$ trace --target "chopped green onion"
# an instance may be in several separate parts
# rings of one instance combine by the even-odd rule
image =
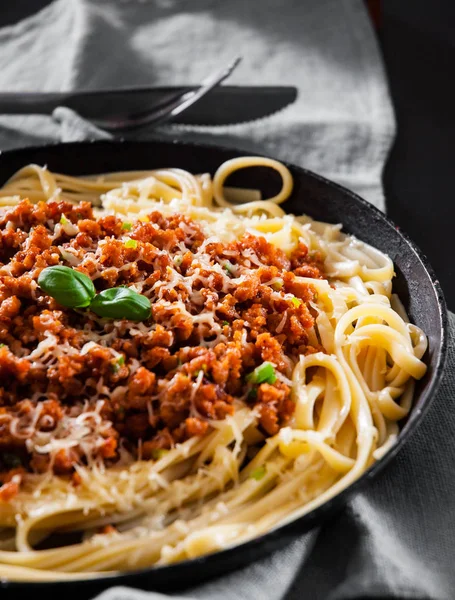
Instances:
[[[261,480],[266,474],[266,467],[264,466],[260,466],[251,472],[250,477],[256,480],[257,481]]]
[[[283,287],[283,282],[281,281],[277,281],[273,283],[272,283],[271,287],[276,291],[280,291]]]
[[[133,249],[137,248],[138,243],[137,241],[132,239],[129,239],[123,243],[126,248],[133,248]]]
[[[164,456],[170,451],[166,449],[160,449],[156,448],[152,450],[152,457],[154,460],[158,460]]]
[[[69,223],[68,219],[62,214],[60,219],[60,223],[63,225],[65,225]]]
[[[202,364],[201,368],[197,371],[195,373],[196,378],[201,372],[205,374],[206,373],[208,368],[207,365],[208,364]]]
[[[151,315],[151,307],[150,300],[145,296],[138,293],[131,288],[121,287],[104,290],[95,296],[91,303],[89,308],[99,316],[112,319],[128,319],[134,321],[140,321],[147,320]]]
[[[255,368],[255,370],[247,376],[247,381],[248,381],[254,384],[258,384],[266,383],[273,384],[277,379],[274,366],[269,362],[264,362],[263,364]]]
[[[291,299],[292,304],[296,307],[299,307],[302,303],[302,301],[298,298],[294,296]]]
[[[5,347],[5,344],[4,343],[0,343],[0,348]]]
[[[122,223],[121,229],[123,230],[130,231],[132,228],[132,223],[126,221]]]
[[[232,274],[234,273],[234,265],[229,261],[225,261],[227,262],[223,264],[224,268],[227,272],[227,273]]]
[[[222,320],[222,325],[224,326],[228,326],[229,324],[230,323],[226,320],[224,320],[223,322]]]
[[[117,373],[120,369],[125,363],[125,359],[123,355],[119,356],[112,365],[112,369],[114,373]]]

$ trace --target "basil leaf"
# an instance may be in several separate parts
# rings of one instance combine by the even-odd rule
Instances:
[[[83,308],[89,305],[96,292],[93,282],[87,275],[68,267],[60,265],[44,268],[38,278],[38,283],[42,290],[52,297],[63,306],[71,308]]]
[[[95,296],[90,305],[90,309],[99,316],[114,319],[126,319],[136,321],[142,321],[148,319],[151,314],[151,307],[150,300],[145,296],[140,294],[129,288],[121,287],[107,289]]]

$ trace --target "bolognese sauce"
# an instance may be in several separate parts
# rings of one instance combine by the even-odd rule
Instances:
[[[74,473],[74,465],[97,460],[115,464],[126,451],[136,458],[149,459],[191,437],[205,434],[213,421],[234,413],[237,400],[257,407],[260,430],[264,436],[273,436],[294,412],[289,379],[299,355],[322,350],[309,345],[308,330],[314,325],[311,303],[316,295],[313,286],[300,278],[323,278],[322,265],[317,256],[311,256],[302,242],[290,256],[261,237],[247,234],[235,242],[222,243],[205,235],[200,224],[180,214],[165,217],[157,211],[130,223],[112,215],[96,217],[89,203],[50,202],[33,204],[24,199],[16,206],[0,210],[0,483],[0,495],[6,500],[17,491],[23,473],[51,471],[61,475]],[[37,281],[42,269],[62,264],[89,276],[98,292],[117,286],[127,286],[151,299],[151,318],[141,322],[101,318],[88,309],[65,308],[41,289]],[[273,377],[251,377],[264,364],[271,365]]]

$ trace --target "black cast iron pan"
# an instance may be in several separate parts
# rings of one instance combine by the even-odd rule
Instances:
[[[244,565],[286,545],[294,538],[330,517],[386,466],[408,440],[421,421],[438,387],[443,371],[446,352],[446,308],[441,288],[425,258],[408,237],[379,211],[353,193],[307,170],[289,165],[295,184],[292,196],[283,206],[287,211],[297,214],[306,213],[317,219],[334,223],[342,222],[345,230],[388,254],[394,262],[397,276],[394,282],[394,289],[403,301],[412,321],[425,331],[429,339],[429,349],[425,357],[428,367],[427,375],[416,386],[414,406],[400,433],[397,444],[356,482],[337,496],[308,514],[280,528],[239,546],[198,559],[177,564],[89,580],[43,583],[0,583],[1,598],[29,598],[36,594],[51,599],[70,593],[82,600],[90,597],[100,590],[116,585],[129,585],[145,589],[169,591],[195,585],[203,581]],[[162,167],[179,167],[195,173],[208,172],[214,173],[222,162],[246,153],[219,147],[175,142],[121,142],[98,141],[51,145],[4,152],[0,157],[0,185],[16,171],[30,162],[48,166],[50,170],[72,175],[93,174],[103,172],[148,169]],[[280,186],[279,176],[270,169],[258,167],[239,172],[229,180],[229,184],[261,189],[267,198],[274,195]]]

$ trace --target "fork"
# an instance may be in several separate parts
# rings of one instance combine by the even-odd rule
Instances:
[[[159,105],[150,110],[137,113],[121,115],[114,117],[90,119],[93,124],[106,131],[115,132],[127,131],[146,126],[156,126],[165,122],[173,118],[184,111],[199,100],[228,77],[229,77],[241,61],[241,57],[237,57],[230,64],[205,78],[199,87],[181,94],[174,95]]]

